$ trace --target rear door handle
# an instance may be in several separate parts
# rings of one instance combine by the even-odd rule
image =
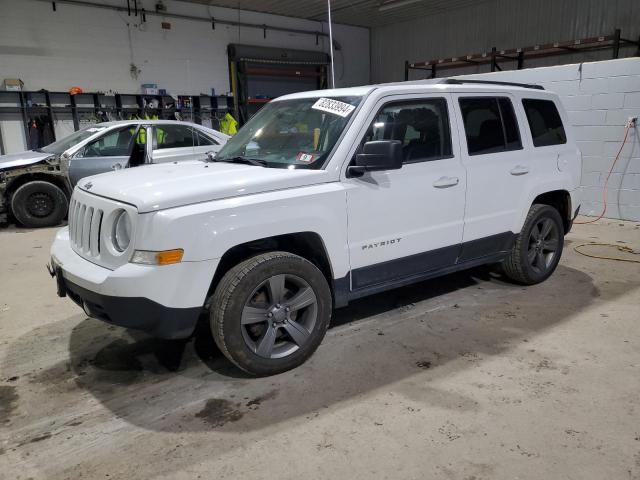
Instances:
[[[436,188],[447,188],[452,187],[458,185],[459,181],[459,177],[449,177],[443,176],[434,182],[433,185]]]
[[[517,166],[510,170],[510,174],[516,176],[524,175],[528,173],[529,173],[529,168],[526,166],[521,165],[517,165]]]

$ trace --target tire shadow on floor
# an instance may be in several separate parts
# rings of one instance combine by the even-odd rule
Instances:
[[[501,354],[526,338],[562,323],[590,305],[599,293],[591,277],[583,272],[560,265],[555,275],[541,285],[525,287],[509,283],[486,267],[427,281],[360,300],[335,313],[331,329],[320,348],[308,362],[293,370],[273,377],[253,378],[240,371],[219,353],[203,321],[194,337],[185,341],[163,341],[87,318],[74,327],[69,337],[68,358],[35,373],[29,380],[36,396],[65,395],[64,408],[70,411],[87,391],[115,416],[137,426],[153,431],[175,432],[217,430],[222,431],[254,431],[286,422],[302,421],[330,406],[418,375],[426,383],[471,366],[473,361]],[[449,399],[440,392],[424,387],[419,399],[427,406],[465,405],[473,409],[473,402],[464,398]],[[8,354],[23,347],[20,342],[35,341],[24,337],[11,346]],[[48,413],[45,407],[38,415],[46,417]]]

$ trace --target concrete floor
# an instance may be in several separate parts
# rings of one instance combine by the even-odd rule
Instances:
[[[186,343],[159,341],[87,318],[70,300],[56,298],[54,283],[44,268],[54,230],[0,230],[0,478],[64,478],[183,479],[204,478],[467,479],[640,479],[640,265],[579,256],[572,248],[582,242],[598,240],[640,247],[640,224],[605,220],[597,225],[577,226],[570,236],[560,268],[546,283],[526,289],[506,282],[486,269],[477,269],[365,299],[338,312],[323,344],[309,362],[295,370],[272,378],[248,379],[221,356],[205,333]]]

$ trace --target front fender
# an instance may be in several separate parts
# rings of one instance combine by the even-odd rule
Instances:
[[[212,201],[139,215],[139,221],[135,241],[135,248],[145,250],[162,250],[180,248],[184,249],[183,261],[201,261],[221,258],[225,252],[237,245],[259,239],[300,232],[311,232],[319,235],[326,248],[331,268],[335,278],[345,277],[349,269],[347,238],[346,192],[338,181],[303,187]]]

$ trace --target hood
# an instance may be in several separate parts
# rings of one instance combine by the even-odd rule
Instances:
[[[328,173],[323,170],[265,168],[263,167],[223,162],[211,162],[192,161],[184,162],[152,165],[121,170],[84,178],[78,183],[77,187],[90,193],[131,204],[137,207],[140,213],[148,212],[208,201],[314,184],[328,181]]]
[[[53,156],[52,154],[43,152],[31,151],[27,151],[23,152],[10,154],[0,156],[0,170],[2,170],[35,164]]]

